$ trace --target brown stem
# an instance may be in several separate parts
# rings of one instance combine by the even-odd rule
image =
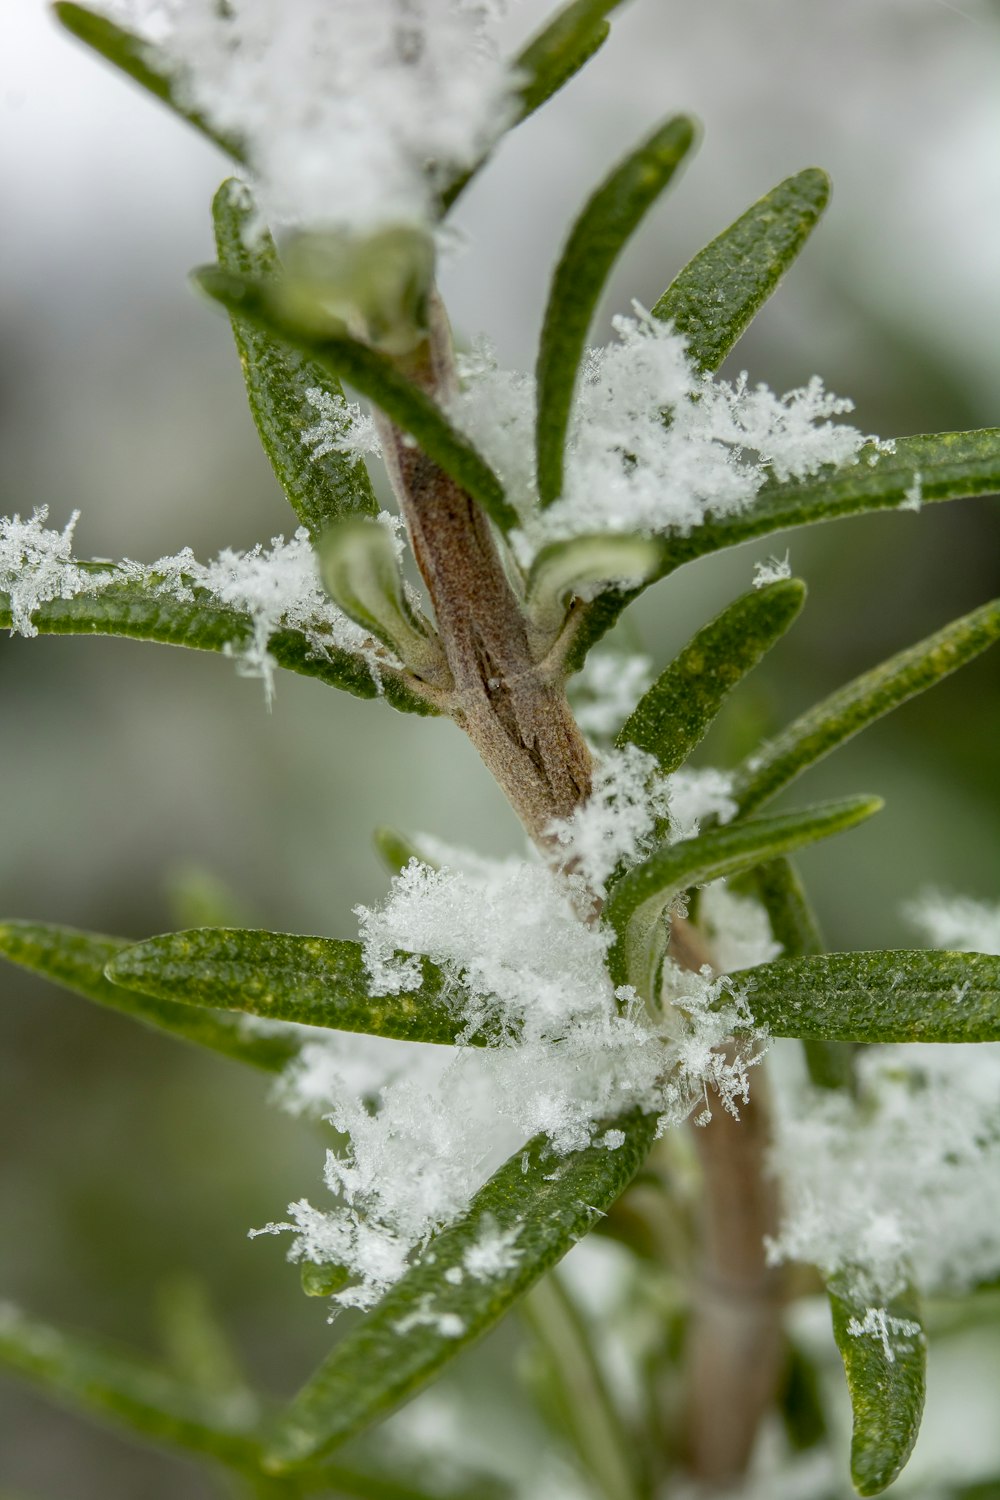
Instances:
[[[740,1107],[739,1119],[718,1108],[706,1125],[692,1127],[703,1183],[700,1248],[688,1349],[687,1407],[684,1436],[685,1458],[691,1474],[709,1488],[724,1488],[746,1472],[761,1422],[773,1400],[780,1375],[782,1353],[781,1320],[783,1277],[765,1262],[765,1237],[776,1234],[778,1218],[777,1192],[766,1168],[770,1139],[770,1112],[766,1076],[757,1068],[750,1100]],[[670,954],[687,968],[700,969],[712,959],[700,934],[685,922],[674,922]]]
[[[547,849],[546,829],[554,818],[566,818],[590,795],[592,758],[566,702],[562,675],[551,674],[533,658],[522,608],[506,574],[487,519],[463,489],[423,454],[397,427],[381,424],[387,463],[405,518],[415,558],[428,590],[454,686],[449,695],[449,712],[469,736],[535,842]],[[409,361],[406,373],[437,397],[451,386],[450,342],[440,306],[433,303],[431,336]]]

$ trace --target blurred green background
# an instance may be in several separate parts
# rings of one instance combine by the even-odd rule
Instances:
[[[595,339],[634,295],[648,307],[687,257],[779,178],[812,162],[832,170],[836,193],[825,224],[730,363],[783,390],[819,371],[833,390],[855,397],[858,426],[884,436],[999,421],[1000,19],[986,0],[843,0],[834,7],[793,0],[634,0],[585,78],[507,143],[457,214],[465,243],[450,247],[441,279],[460,338],[487,331],[504,361],[530,366],[548,275],[569,217],[607,166],[661,114],[691,109],[706,125],[700,154],[621,261]],[[0,643],[0,912],[139,937],[185,922],[169,895],[184,870],[208,871],[232,888],[246,921],[279,929],[353,935],[352,904],[377,900],[387,884],[369,843],[375,823],[432,833],[491,854],[519,849],[519,830],[471,750],[455,729],[334,694],[315,682],[282,677],[270,716],[260,688],[222,659],[125,642],[14,639]],[[79,553],[151,559],[189,543],[203,558],[295,527],[257,446],[227,325],[185,287],[187,268],[211,257],[208,198],[227,168],[221,158],[57,31],[39,0],[0,0],[0,506],[7,513],[47,503],[57,527],[79,506]],[[321,1304],[303,1298],[279,1240],[247,1241],[246,1229],[280,1216],[288,1199],[321,1192],[322,1135],[267,1108],[265,1084],[223,1061],[203,1058],[6,969],[0,976],[0,1293],[45,1316],[154,1348],[157,1288],[180,1273],[205,1280],[259,1385],[287,1391],[329,1344]],[[724,760],[752,724],[773,728],[845,679],[1000,591],[1000,519],[996,501],[971,501],[796,533],[693,566],[644,597],[632,617],[657,667],[749,580],[755,560],[786,548],[812,594],[802,622],[752,679],[701,758]],[[1000,899],[1000,656],[978,662],[813,772],[801,797],[877,790],[889,806],[871,825],[801,860],[832,946],[911,943],[899,904],[929,884]],[[73,1500],[208,1494],[194,1471],[103,1434],[6,1384],[0,1390],[0,1489]],[[550,7],[523,0],[509,21],[512,44],[538,24]],[[473,1358],[489,1376],[511,1334]],[[490,1400],[499,1432],[515,1409]]]

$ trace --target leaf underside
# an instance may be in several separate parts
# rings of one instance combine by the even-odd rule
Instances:
[[[614,1150],[599,1143],[565,1157],[554,1156],[545,1137],[536,1137],[507,1161],[476,1195],[463,1219],[438,1234],[417,1262],[355,1330],[347,1334],[293,1402],[278,1427],[266,1463],[277,1473],[307,1464],[371,1425],[425,1385],[446,1363],[495,1324],[522,1295],[585,1234],[620,1195],[643,1161],[655,1134],[656,1118],[635,1113],[605,1122],[606,1127],[624,1132],[625,1142]],[[481,1281],[466,1268],[465,1256],[485,1236],[516,1230],[510,1267]],[[460,1275],[457,1281],[447,1279],[448,1271]]]

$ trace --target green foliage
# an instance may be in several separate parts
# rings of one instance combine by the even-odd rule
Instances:
[[[317,423],[318,415],[306,392],[316,389],[339,403],[344,400],[343,386],[330,370],[252,323],[234,316],[231,320],[251,411],[265,453],[292,507],[316,540],[328,524],[347,515],[377,515],[379,507],[363,460],[352,461],[336,451],[316,456],[303,441],[303,432]],[[276,281],[281,270],[272,236],[254,223],[257,210],[247,186],[232,177],[221,185],[212,203],[218,261],[223,270],[256,281]]]
[[[100,592],[44,601],[33,610],[32,622],[40,634],[118,636],[240,656],[253,641],[255,625],[249,613],[215,601],[204,589],[194,588],[190,603],[130,580],[100,588]],[[303,631],[285,626],[269,637],[268,652],[278,667],[317,679],[361,698],[383,697],[397,710],[426,715],[439,712],[391,667],[381,669],[381,691],[365,661],[327,641],[321,654]],[[9,597],[0,592],[0,629],[13,625]]]
[[[857,825],[881,809],[879,798],[857,797],[819,805],[795,813],[713,829],[698,837],[665,846],[627,872],[615,884],[605,908],[605,919],[615,931],[615,942],[609,954],[609,969],[616,984],[631,984],[647,999],[653,995],[656,974],[665,949],[666,936],[661,919],[678,895],[690,887],[747,871],[762,863]]]
[[[619,732],[616,743],[620,746],[630,743],[654,755],[664,773],[676,770],[700,743],[728,695],[795,621],[805,600],[805,586],[799,580],[781,580],[741,596],[695,634],[691,641],[645,694]]]
[[[544,507],[554,502],[562,493],[563,455],[577,373],[590,324],[610,269],[633,231],[670,181],[695,140],[695,127],[689,119],[680,116],[668,121],[619,164],[587,203],[573,227],[554,274],[544,318],[536,370],[538,383],[536,440],[539,499]]]
[[[735,983],[747,983],[749,1005],[756,1021],[776,1035],[841,1042],[875,1043],[928,1042],[946,1043],[1000,1041],[1000,958],[991,955],[918,950],[880,952],[840,953],[784,959],[733,975]]]
[[[829,199],[830,183],[826,174],[816,169],[808,169],[780,183],[690,261],[651,310],[655,317],[670,322],[687,339],[689,356],[697,368],[705,372],[716,370],[769,296],[814,229]]]
[[[372,998],[359,942],[249,930],[204,928],[161,936],[117,951],[106,970],[112,982],[182,1009],[186,1006],[237,1010],[268,1019],[423,1042],[453,1043],[464,1023],[446,997],[448,983],[445,975],[425,957],[418,958],[423,976],[419,990]]]
[[[5,959],[103,1006],[121,1012],[153,1028],[268,1071],[280,1071],[299,1051],[299,1037],[283,1027],[264,1032],[250,1030],[232,1015],[197,1010],[167,995],[153,996],[123,988],[107,979],[105,972],[128,946],[127,940],[82,932],[69,927],[10,920],[0,925],[0,953]]]
[[[612,1150],[600,1142],[563,1158],[554,1156],[544,1136],[535,1138],[499,1169],[474,1198],[466,1214],[438,1234],[418,1261],[356,1329],[344,1337],[283,1415],[265,1462],[277,1474],[314,1461],[383,1416],[424,1385],[463,1348],[481,1336],[548,1270],[620,1195],[642,1163],[652,1141],[656,1119],[633,1114],[606,1122],[607,1128],[624,1131],[625,1143]],[[511,1249],[507,1267],[481,1279],[466,1268],[468,1250],[498,1235],[508,1235]],[[459,1271],[457,1282],[447,1275]]]
[[[994,601],[961,618],[856,679],[807,712],[759,750],[735,773],[734,792],[742,814],[753,811],[768,801],[806,769],[855,734],[902,703],[930,687],[992,645],[1000,635],[1000,601]]]
[[[204,1302],[183,1292],[169,1301],[169,1369],[0,1308],[0,1362],[49,1394],[157,1442],[228,1466],[260,1496],[292,1500],[319,1488],[376,1500],[433,1500],[403,1473],[327,1467],[326,1456],[417,1393],[521,1300],[545,1374],[548,1400],[586,1476],[605,1500],[638,1500],[651,1492],[650,1449],[628,1429],[580,1308],[547,1271],[618,1202],[647,1157],[658,1122],[636,1111],[600,1123],[590,1147],[559,1156],[541,1134],[508,1159],[462,1211],[412,1252],[406,1273],[345,1336],[275,1422],[248,1390]],[[275,664],[411,713],[433,714],[441,703],[468,729],[469,702],[422,685],[452,681],[448,650],[407,589],[364,462],[335,451],[316,458],[303,435],[321,416],[308,392],[339,409],[346,385],[375,406],[382,436],[398,457],[413,448],[421,500],[457,498],[509,534],[519,516],[495,472],[446,415],[447,381],[438,381],[432,236],[427,226],[387,225],[365,239],[311,227],[290,240],[282,265],[245,186],[230,178],[212,203],[219,263],[196,272],[196,285],[230,315],[255,426],[279,483],[316,549],[325,586],[343,611],[406,663],[373,676],[366,662],[313,629],[281,628],[266,643]],[[756,1025],[802,1042],[814,1083],[850,1089],[854,1044],[1000,1041],[1000,957],[920,951],[827,954],[790,853],[867,820],[882,803],[862,796],[748,822],[747,817],[833,748],[986,649],[1000,636],[1000,603],[991,602],[844,686],[745,759],[735,772],[736,822],[660,848],[613,876],[601,918],[610,931],[609,974],[658,1010],[658,976],[692,890],[726,876],[756,888],[784,956],[732,975],[717,1004],[743,993]],[[197,927],[135,943],[42,923],[0,924],[0,953],[12,962],[149,1026],[274,1073],[298,1057],[303,1037],[290,1023],[423,1043],[495,1042],[487,1032],[467,1039],[456,979],[418,953],[419,985],[398,995],[375,996],[359,942],[228,927]],[[525,579],[511,564],[518,628],[546,689],[573,669],[642,589],[685,563],[781,530],[845,516],[991,493],[1000,487],[1000,428],[869,443],[854,462],[789,481],[768,477],[747,509],[665,537],[598,533],[544,546]],[[541,507],[562,495],[565,449],[588,330],[615,260],[692,148],[696,127],[681,115],[661,126],[606,177],[573,225],[552,279],[537,360],[536,456]],[[688,263],[652,309],[682,334],[698,371],[715,372],[804,245],[829,200],[828,178],[812,167],[782,181]],[[854,1409],[851,1473],[861,1495],[877,1494],[895,1479],[910,1455],[923,1409],[926,1342],[914,1289],[874,1307],[860,1275],[842,1273],[829,1282],[833,1324]],[[654,754],[663,773],[675,772],[695,750],[730,694],[797,618],[806,590],[784,579],[740,597],[699,630],[631,712],[615,741]],[[256,643],[256,620],[192,585],[184,599],[133,573],[95,565],[94,589],[37,604],[31,618],[40,633],[120,635],[236,655]],[[542,105],[603,45],[618,0],[571,0],[516,57],[514,126]],[[85,7],[59,2],[54,12],[67,29],[239,161],[247,150],[184,103],[184,88],[156,47]],[[698,1321],[680,1301],[702,1250],[686,1183],[662,1191],[669,1158],[647,1174],[660,1208],[632,1242],[653,1245],[680,1345]],[[478,636],[477,680],[508,758],[524,751],[541,785],[549,768],[516,713],[523,682],[503,679]],[[794,1350],[780,1403],[793,1450],[811,1449],[828,1438],[815,1368]],[[331,1297],[350,1281],[346,1265],[303,1265],[306,1295]],[[393,872],[419,853],[405,836],[380,828],[375,846]],[[444,214],[486,158],[448,180],[439,163],[428,163]],[[652,1359],[643,1396],[658,1403],[666,1371]],[[473,1477],[466,1492],[481,1500],[497,1491],[488,1477]],[[768,1190],[742,1177],[734,1199]],[[0,624],[12,625],[12,599],[0,594]]]
[[[500,482],[468,441],[455,430],[438,406],[416,385],[399,373],[393,359],[341,331],[334,332],[317,307],[313,319],[304,318],[301,306],[290,309],[271,282],[239,275],[220,266],[206,266],[194,273],[195,285],[226,309],[234,319],[253,324],[298,351],[367,397],[405,432],[410,434],[428,457],[472,496],[503,531],[516,524],[516,513],[506,499]]]
[[[922,1330],[919,1300],[913,1289],[908,1287],[881,1306],[872,1306],[871,1300],[847,1274],[832,1281],[829,1290],[835,1340],[842,1356],[853,1409],[853,1431],[851,1449],[851,1477],[860,1496],[877,1495],[894,1481],[908,1460],[917,1436],[925,1398],[926,1339]]]

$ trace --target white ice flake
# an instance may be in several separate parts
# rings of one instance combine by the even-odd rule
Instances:
[[[68,599],[93,587],[105,575],[99,570],[86,570],[72,559],[73,535],[80,513],[75,510],[62,531],[47,528],[48,507],[35,508],[31,519],[22,521],[19,515],[0,518],[0,592],[9,595],[11,611],[11,631],[31,638],[39,633],[31,618],[38,606],[56,599]]]
[[[516,1267],[520,1260],[522,1252],[515,1245],[521,1231],[519,1224],[503,1229],[489,1215],[481,1226],[479,1235],[475,1242],[467,1247],[463,1255],[463,1267],[475,1280],[486,1281]]]
[[[185,105],[202,113],[220,133],[239,139],[269,222],[368,231],[389,225],[431,223],[436,193],[454,172],[471,167],[489,148],[513,117],[513,81],[496,52],[495,37],[502,6],[473,0],[252,0],[106,0],[106,9],[154,41],[174,73],[175,88]]]
[[[652,660],[644,654],[625,654],[615,651],[597,649],[589,654],[583,668],[571,683],[571,699],[577,724],[585,735],[596,741],[607,741],[613,738],[652,683]]]
[[[590,798],[569,818],[553,821],[546,832],[562,846],[566,865],[588,890],[602,898],[606,895],[606,880],[620,866],[628,868],[651,848],[657,830],[666,823],[670,808],[667,779],[660,775],[656,758],[630,743],[596,759]]]
[[[766,561],[755,562],[752,582],[754,589],[761,589],[770,584],[791,577],[791,569],[789,559],[789,554],[786,550],[784,557],[780,559],[772,554]]]
[[[380,456],[382,450],[374,419],[370,413],[363,413],[358,403],[348,403],[345,398],[312,386],[305,391],[306,398],[317,414],[318,420],[314,425],[303,430],[300,438],[315,460],[334,452],[359,461],[367,455]]]

